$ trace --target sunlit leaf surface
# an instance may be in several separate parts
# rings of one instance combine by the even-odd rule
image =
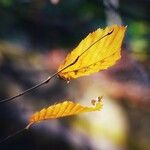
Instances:
[[[64,101],[64,102],[49,106],[48,108],[45,108],[40,111],[33,114],[30,119],[30,125],[34,123],[39,122],[45,120],[58,118],[68,116],[75,115],[85,112],[97,111],[101,109],[102,107],[101,97],[99,97],[98,101],[94,100],[91,101],[92,105],[95,105],[90,107],[84,106],[81,105],[81,104],[70,101]]]
[[[76,78],[94,73],[106,69],[114,64],[121,57],[120,50],[121,52],[121,47],[125,32],[126,28],[127,27],[122,26],[114,25],[113,26],[107,27],[104,29],[97,29],[95,32],[91,33],[83,40],[80,43],[66,58],[63,64],[59,67],[58,71],[60,71],[59,74],[60,77],[69,80],[73,78]]]

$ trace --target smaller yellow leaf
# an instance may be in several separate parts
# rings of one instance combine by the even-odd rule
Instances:
[[[99,97],[98,100],[99,101],[93,100],[91,102],[94,106],[89,107],[87,106],[82,106],[81,104],[70,101],[64,101],[64,102],[52,105],[47,108],[44,108],[38,112],[34,113],[30,118],[29,125],[26,127],[29,128],[31,124],[45,120],[52,119],[60,118],[63,117],[68,116],[75,115],[85,112],[97,111],[101,109],[103,105],[101,101],[101,98],[103,97]]]

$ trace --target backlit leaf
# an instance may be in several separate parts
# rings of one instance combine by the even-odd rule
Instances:
[[[59,118],[67,116],[75,115],[85,112],[97,111],[101,109],[102,107],[101,96],[100,98],[99,96],[98,101],[94,100],[91,101],[92,105],[95,105],[91,107],[83,106],[78,103],[77,103],[70,101],[65,101],[61,103],[56,104],[48,107],[49,108],[45,108],[40,111],[33,114],[30,118],[30,122],[28,126],[27,127],[28,129],[30,125],[34,123],[39,122],[44,120],[53,119]]]
[[[120,52],[122,43],[126,29],[127,28],[123,26],[113,25],[114,26],[107,27],[104,29],[97,29],[95,32],[91,33],[83,40],[80,43],[66,58],[63,64],[59,67],[58,71],[59,73],[58,75],[62,78],[68,80],[73,79],[71,78],[76,78],[94,73],[106,69],[111,66],[115,64],[115,63],[121,56]]]

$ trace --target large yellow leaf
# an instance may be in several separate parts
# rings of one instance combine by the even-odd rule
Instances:
[[[62,78],[69,80],[73,78],[76,78],[94,73],[106,69],[114,64],[121,56],[120,52],[121,48],[121,46],[124,36],[126,28],[127,27],[122,26],[115,25],[108,27],[104,29],[97,29],[95,32],[91,33],[83,40],[80,43],[66,58],[63,64],[59,67],[58,71],[58,75]]]
[[[101,99],[103,97],[99,97],[98,100],[99,101],[93,100],[91,102],[94,106],[91,107],[83,106],[78,103],[77,103],[70,101],[64,101],[64,102],[53,105],[47,108],[45,108],[40,111],[35,113],[30,117],[30,121],[28,126],[25,128],[29,128],[31,124],[45,120],[58,118],[72,115],[76,115],[84,112],[88,112],[100,110],[102,108],[102,104]]]

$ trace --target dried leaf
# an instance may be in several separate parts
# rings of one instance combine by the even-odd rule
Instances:
[[[31,124],[45,120],[59,118],[67,116],[76,115],[84,112],[88,112],[100,110],[102,107],[101,96],[98,100],[97,102],[96,99],[94,105],[93,103],[93,99],[91,102],[94,106],[90,107],[79,105],[81,104],[70,101],[64,101],[64,102],[53,105],[47,108],[45,108],[40,111],[35,113],[31,116],[29,125],[25,128],[29,128],[29,127]]]
[[[59,67],[58,71],[59,73],[58,75],[62,78],[68,80],[73,79],[71,78],[76,78],[94,73],[106,69],[114,64],[121,56],[120,54],[121,46],[124,36],[126,29],[127,28],[123,26],[113,25],[114,26],[107,27],[104,29],[97,29],[95,32],[91,33],[83,40],[80,43],[66,58],[63,64]]]

